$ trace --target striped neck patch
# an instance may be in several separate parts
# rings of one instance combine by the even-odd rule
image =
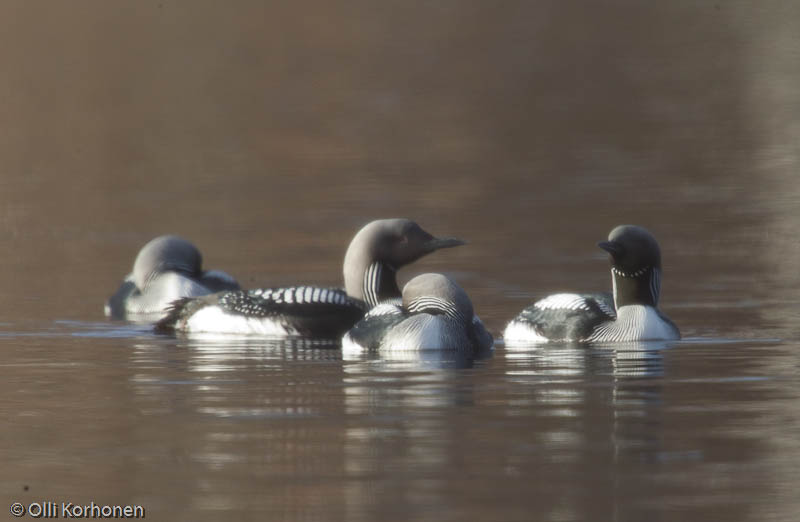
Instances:
[[[456,307],[455,303],[439,298],[431,296],[423,296],[412,300],[408,303],[407,308],[411,313],[435,313],[442,314],[465,323],[466,320]]]
[[[386,269],[382,262],[376,261],[370,264],[365,273],[362,290],[364,295],[365,300],[370,306],[374,306],[378,304],[380,300],[379,296],[381,283],[384,270]]]

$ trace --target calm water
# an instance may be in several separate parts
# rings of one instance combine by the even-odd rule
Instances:
[[[143,505],[149,520],[796,520],[800,509],[800,385],[797,354],[800,347],[800,90],[800,11],[794,2],[673,2],[656,5],[622,2],[566,6],[560,2],[291,4],[148,1],[111,4],[100,1],[38,5],[14,0],[0,3],[0,171],[0,416],[0,500],[6,506],[43,501]],[[350,236],[371,218],[409,216],[434,234],[464,237],[469,245],[436,253],[401,272],[402,282],[422,271],[446,271],[466,289],[487,326],[495,335],[523,307],[547,292],[607,290],[610,282],[605,254],[594,245],[617,223],[644,224],[660,239],[664,261],[662,309],[680,326],[685,339],[678,343],[508,350],[499,341],[492,357],[471,362],[443,357],[343,358],[336,346],[251,339],[195,340],[152,335],[147,326],[104,321],[101,306],[130,268],[137,250],[155,235],[177,232],[201,248],[207,267],[227,270],[247,286],[294,283],[341,284],[341,262]]]

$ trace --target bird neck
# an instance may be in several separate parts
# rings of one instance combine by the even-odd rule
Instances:
[[[615,307],[618,309],[624,306],[635,304],[657,307],[660,293],[660,269],[656,267],[646,267],[630,274],[612,266],[611,270]]]
[[[348,294],[364,301],[373,306],[384,300],[401,297],[401,293],[396,280],[396,270],[386,262],[365,259],[345,265],[345,287]]]

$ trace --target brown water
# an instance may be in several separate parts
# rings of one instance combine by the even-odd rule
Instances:
[[[140,504],[150,520],[796,520],[800,511],[800,390],[797,353],[800,348],[800,148],[800,10],[794,2],[645,3],[477,2],[292,3],[172,1],[34,3],[14,0],[0,3],[0,329],[1,501]],[[520,309],[548,291],[608,289],[606,256],[594,246],[617,223],[648,226],[661,241],[665,267],[662,308],[681,328],[686,340],[668,345],[581,348],[563,346],[508,352],[500,341],[493,357],[479,361],[343,359],[336,348],[256,340],[203,342],[155,336],[145,327],[104,321],[101,304],[126,274],[140,245],[162,233],[180,233],[201,247],[208,267],[227,270],[247,286],[304,282],[340,285],[343,253],[352,234],[371,218],[410,216],[435,234],[462,236],[470,245],[438,253],[401,272],[402,281],[421,271],[445,271],[466,288],[485,323],[496,335]]]

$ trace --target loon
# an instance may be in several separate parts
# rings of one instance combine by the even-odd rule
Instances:
[[[345,254],[343,271],[345,290],[312,286],[297,286],[285,288],[223,292],[200,298],[179,300],[174,303],[165,318],[157,323],[156,330],[163,332],[177,331],[228,334],[253,334],[269,336],[299,336],[325,338],[339,338],[357,322],[372,307],[383,301],[400,298],[401,294],[396,281],[396,270],[436,250],[465,244],[462,240],[454,238],[436,238],[409,219],[384,219],[370,222],[354,236]]]
[[[465,291],[448,277],[434,273],[427,273],[414,277],[403,287],[401,304],[384,303],[375,307],[342,338],[342,350],[350,353],[368,350],[388,351],[452,350],[474,352],[489,350],[493,345],[493,339],[474,312],[471,302]]]
[[[659,245],[653,235],[641,226],[621,225],[611,231],[607,241],[599,242],[598,246],[610,254],[613,294],[603,293],[560,293],[547,296],[525,309],[508,324],[504,332],[505,343],[516,343],[558,341],[598,343],[680,339],[679,329],[657,308],[661,286],[661,257]]]
[[[136,318],[147,318],[147,316],[159,316],[171,302],[184,297],[196,297],[224,290],[234,290],[240,287],[234,278],[222,271],[202,271],[202,257],[198,249],[190,242],[177,236],[167,235],[157,237],[146,244],[139,252],[134,263],[133,270],[125,279],[118,290],[106,302],[104,308],[105,315],[115,319]]]

